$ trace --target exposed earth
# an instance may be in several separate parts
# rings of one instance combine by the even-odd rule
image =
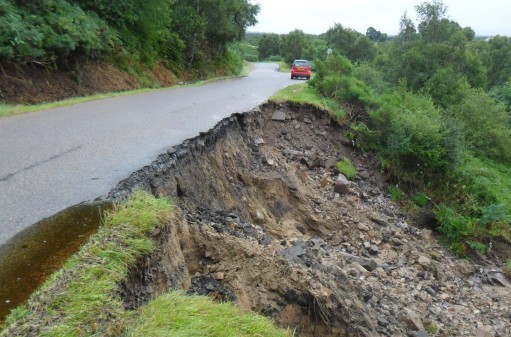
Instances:
[[[177,287],[222,300],[233,300],[243,309],[251,309],[273,318],[279,326],[293,328],[298,336],[501,336],[511,336],[511,282],[502,271],[503,261],[511,256],[506,245],[488,261],[483,255],[471,262],[456,258],[437,242],[431,229],[433,218],[420,216],[414,221],[389,199],[386,186],[386,177],[380,173],[380,164],[374,155],[356,151],[344,128],[332,120],[326,113],[310,107],[268,104],[244,114],[236,114],[222,121],[212,130],[169,150],[154,162],[119,184],[109,195],[114,200],[119,200],[140,187],[159,195],[171,196],[177,204],[176,219],[171,227],[153,233],[159,250],[131,270],[130,278],[119,288],[127,309],[137,308],[151,297]],[[350,181],[336,172],[335,163],[347,157],[357,169],[357,176]]]
[[[139,88],[143,86],[134,76],[106,62],[96,61],[89,61],[71,69],[58,70],[40,65],[10,66],[0,69],[0,102],[15,104],[32,104],[60,100],[71,97],[84,96],[107,92],[131,90]],[[163,66],[157,65],[151,69],[145,69],[144,76],[153,83],[158,83],[162,86],[169,86],[174,84],[178,81],[175,75]]]

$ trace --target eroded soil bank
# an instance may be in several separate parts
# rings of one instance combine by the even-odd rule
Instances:
[[[437,243],[429,229],[415,227],[388,197],[378,161],[370,155],[356,152],[340,127],[325,113],[309,107],[267,105],[247,113],[235,115],[221,122],[211,131],[169,150],[150,165],[119,184],[110,196],[114,201],[123,198],[139,187],[160,195],[171,196],[177,204],[176,221],[169,229],[155,233],[159,251],[138,264],[120,290],[127,309],[136,308],[152,297],[174,288],[183,288],[191,292],[210,295],[221,300],[234,300],[241,308],[251,309],[271,317],[281,326],[293,328],[299,336],[511,336],[511,294],[509,281],[501,271],[502,261],[497,260],[493,265],[472,264],[456,259]],[[340,182],[334,164],[344,158],[349,158],[359,172],[352,182]]]
[[[56,70],[38,65],[0,67],[0,102],[12,104],[34,104],[61,100],[72,97],[78,97],[111,92],[137,89],[144,86],[134,76],[108,63],[99,61],[89,61],[74,69]],[[176,76],[163,66],[158,65],[151,69],[145,69],[144,76],[152,83],[164,86],[171,86],[177,82]]]

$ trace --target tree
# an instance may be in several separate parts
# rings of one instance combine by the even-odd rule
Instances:
[[[511,77],[510,80],[504,84],[505,85],[493,87],[490,93],[491,96],[501,102],[506,106],[508,112],[511,112]],[[511,127],[511,113],[509,116],[508,122],[510,127]]]
[[[259,41],[258,48],[259,59],[264,60],[271,56],[275,56],[280,54],[280,37],[276,34],[265,34],[261,36]]]
[[[311,42],[304,33],[303,31],[297,29],[282,37],[281,42],[281,54],[287,63],[292,63],[296,59],[300,59],[309,58],[307,54],[310,49]]]
[[[362,61],[372,61],[376,55],[376,48],[374,42],[372,41],[366,36],[354,30],[348,28],[344,28],[341,24],[336,24],[326,32],[320,36],[326,41],[328,45],[336,48],[339,53],[345,56],[353,62]]]
[[[442,0],[434,0],[431,2],[425,2],[415,7],[421,21],[418,26],[418,30],[421,35],[426,41],[431,42],[439,41],[441,38],[441,28],[439,24],[442,19],[444,19],[445,15],[447,11],[447,6],[443,4]]]
[[[387,38],[387,34],[383,33],[382,33],[374,28],[375,27],[369,27],[366,32],[366,36],[371,40],[375,42],[382,42],[386,40]]]
[[[256,16],[260,9],[259,5],[252,5],[246,0],[174,0],[172,4],[173,13],[172,16],[172,30],[176,32],[185,44],[186,48],[186,67],[190,68],[196,63],[198,67],[225,52],[228,43],[241,40],[245,33],[247,27],[253,25],[257,22]]]
[[[473,41],[475,37],[475,31],[470,27],[464,27],[463,30],[463,32],[465,36],[468,41]]]
[[[413,22],[408,16],[406,12],[405,12],[401,18],[400,21],[400,31],[398,35],[398,39],[402,41],[411,41],[415,39],[417,34],[417,31]]]
[[[489,87],[502,85],[508,81],[511,75],[511,41],[508,37],[500,36],[496,36],[488,41],[489,47],[488,73],[489,83]]]
[[[409,88],[416,91],[422,88],[430,81],[429,85],[430,89],[432,83],[438,83],[440,74],[439,69],[450,68],[449,73],[457,74],[466,78],[470,85],[474,87],[486,87],[486,76],[480,55],[471,48],[466,34],[470,35],[469,29],[463,29],[457,22],[448,20],[445,16],[447,7],[440,1],[435,0],[431,3],[423,3],[416,8],[422,21],[418,24],[418,34],[413,23],[405,13],[401,19],[401,30],[397,38],[393,41],[389,52],[389,56],[385,61],[380,63],[380,69],[386,73],[386,77],[396,85],[404,78]],[[433,82],[429,80],[434,76],[438,77]],[[441,99],[437,103],[445,101]]]

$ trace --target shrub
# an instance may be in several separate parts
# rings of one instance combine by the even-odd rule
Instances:
[[[478,155],[494,159],[500,161],[511,161],[511,130],[509,126],[509,115],[504,105],[495,103],[497,102],[487,94],[480,90],[472,89],[467,89],[461,102],[450,107],[454,117],[462,123],[463,127],[464,136],[467,143]]]
[[[397,186],[389,186],[388,190],[389,190],[390,195],[393,202],[397,202],[402,199],[403,199],[405,195],[403,191],[396,185]]]
[[[349,179],[351,180],[351,179],[355,178],[357,171],[356,169],[348,158],[345,158],[341,161],[336,163],[336,167],[339,172],[344,175]]]
[[[477,203],[483,207],[490,205],[501,205],[505,209],[507,214],[511,214],[511,169],[508,165],[500,163],[484,158],[478,158],[469,153],[465,161],[458,171],[457,176],[460,185],[465,186],[464,191],[474,199]]]
[[[411,196],[411,200],[413,201],[416,206],[420,207],[424,207],[428,202],[428,198],[426,194],[421,192],[416,192]]]
[[[460,255],[465,254],[469,248],[483,252],[484,252],[487,247],[476,238],[483,237],[489,233],[480,224],[476,218],[456,214],[456,212],[451,208],[441,205],[434,210],[440,225],[437,229],[444,235],[444,239],[448,244],[452,251]]]
[[[101,52],[113,50],[114,46],[118,41],[116,35],[108,25],[95,14],[82,10],[78,5],[62,0],[40,2],[28,2],[24,5],[15,6],[6,1],[0,4],[0,28],[0,54],[4,59],[22,61],[29,59],[36,59],[44,61],[53,61],[55,57],[66,58],[72,53],[84,55],[89,55],[94,52]]]
[[[482,209],[482,216],[480,220],[482,225],[488,225],[502,223],[510,223],[510,216],[503,204],[493,204],[488,206],[487,206]]]
[[[361,80],[356,77],[352,63],[347,58],[333,53],[326,61],[319,61],[315,64],[316,70],[316,75],[309,83],[319,91],[324,96],[328,98],[343,102],[358,104],[365,106],[371,106],[373,102],[370,88]]]
[[[451,134],[441,110],[435,107],[432,100],[428,96],[406,92],[400,93],[391,93],[380,96],[378,104],[379,108],[371,113],[375,126],[379,133],[379,145],[384,155],[394,166],[421,177],[428,179],[434,176],[443,175],[447,172],[453,170],[458,163],[451,156],[459,153],[459,143],[449,141]]]
[[[507,110],[511,112],[511,80],[502,85],[502,86],[495,87],[490,91],[490,95],[494,98],[506,105]],[[511,126],[511,115],[509,122]]]
[[[369,64],[364,62],[356,66],[354,70],[355,76],[358,78],[371,88],[375,93],[380,94],[384,93],[389,88],[390,84],[386,82],[383,78],[383,74],[375,68]]]

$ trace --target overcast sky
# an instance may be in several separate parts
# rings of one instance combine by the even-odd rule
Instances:
[[[424,1],[408,0],[313,0],[309,1],[297,0],[251,0],[252,3],[258,3],[262,6],[258,18],[259,23],[253,27],[249,27],[248,32],[258,32],[287,33],[295,29],[302,29],[305,33],[318,34],[326,32],[335,22],[363,33],[371,26],[384,33],[394,35],[398,33],[400,18],[406,10],[410,18],[416,19],[415,5],[422,3]],[[504,35],[511,36],[511,0],[487,0],[483,1],[467,0],[443,0],[448,8],[447,14],[450,19],[456,21],[463,27],[469,26],[474,29],[477,35]]]

